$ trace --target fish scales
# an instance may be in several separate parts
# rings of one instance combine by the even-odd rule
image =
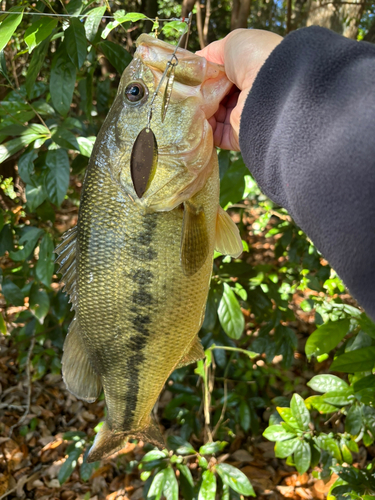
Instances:
[[[202,324],[212,268],[213,248],[236,256],[243,250],[237,227],[219,206],[219,180],[217,155],[213,147],[212,132],[207,120],[216,110],[221,98],[231,88],[222,68],[184,50],[178,50],[179,63],[164,122],[161,121],[162,92],[156,99],[151,126],[157,141],[158,157],[156,171],[144,194],[139,198],[132,183],[130,168],[132,147],[140,131],[147,124],[148,104],[157,86],[173,46],[142,35],[133,62],[123,74],[116,99],[97,138],[84,180],[77,227],[67,234],[56,251],[59,255],[57,260],[63,267],[63,279],[75,311],[75,316],[64,345],[63,376],[69,390],[78,397],[87,401],[95,401],[103,387],[107,409],[107,418],[90,451],[89,461],[96,460],[120,448],[128,437],[142,438],[163,447],[159,430],[151,418],[152,409],[168,377],[175,368],[192,362],[204,356],[197,334]],[[145,95],[137,106],[131,100],[140,86]],[[72,262],[68,271],[63,266]]]

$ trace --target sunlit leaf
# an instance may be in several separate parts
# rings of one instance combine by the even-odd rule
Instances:
[[[228,336],[235,339],[239,339],[243,332],[245,325],[244,317],[237,299],[231,287],[226,283],[224,283],[224,291],[218,307],[218,314],[221,325]]]
[[[41,17],[37,20],[26,30],[24,39],[28,47],[29,53],[44,40],[48,37],[57,25],[58,21],[56,18]]]

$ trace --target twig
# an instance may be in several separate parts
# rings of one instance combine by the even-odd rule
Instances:
[[[209,24],[211,13],[211,0],[206,0],[206,5],[205,20],[203,30],[203,32],[204,42],[206,46],[208,43],[208,34]]]
[[[205,358],[204,365],[205,376],[204,379],[204,407],[205,425],[205,429],[209,443],[213,441],[213,438],[212,433],[210,427],[210,408],[211,394],[208,385],[208,371],[209,369],[207,365],[207,361]]]
[[[27,378],[28,391],[27,396],[27,405],[24,414],[17,423],[12,426],[9,431],[9,437],[11,437],[14,429],[22,424],[26,419],[30,412],[31,398],[31,393],[32,389],[31,384],[31,357],[35,344],[35,337],[32,337],[28,352],[26,364]]]
[[[9,490],[3,494],[0,498],[0,500],[2,500],[8,496],[9,495],[13,493],[17,490],[17,487],[12,488],[14,489]]]
[[[224,382],[224,400],[220,417],[212,433],[212,437],[214,438],[221,424],[224,419],[226,409],[227,405],[227,380],[225,377]]]
[[[201,8],[200,4],[200,0],[197,0],[196,5],[196,16],[197,26],[199,41],[201,49],[203,49],[205,46],[203,35],[202,22]]]

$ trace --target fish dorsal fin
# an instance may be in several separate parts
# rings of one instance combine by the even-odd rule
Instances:
[[[207,229],[206,219],[203,207],[197,206],[189,200],[184,203],[184,213],[180,255],[180,259],[183,271],[186,276],[192,276],[202,267],[207,258],[209,250],[209,239]]]
[[[74,318],[69,328],[69,332],[65,340],[64,347],[64,351],[62,359],[62,372],[64,381],[69,391],[78,398],[88,402],[94,402],[99,396],[101,392],[102,386],[99,376],[94,371],[90,363],[82,341],[81,335],[79,328],[78,320]]]
[[[205,356],[204,350],[200,340],[198,336],[197,336],[193,342],[193,343],[188,353],[183,356],[176,367],[176,369],[183,367],[204,358]]]
[[[56,247],[55,252],[58,256],[55,262],[59,264],[60,266],[57,272],[62,274],[62,278],[61,281],[64,282],[64,286],[63,290],[67,292],[70,296],[69,302],[71,302],[74,309],[76,305],[76,251],[77,227],[76,225],[75,227],[67,231],[63,236],[63,241]]]
[[[239,257],[243,251],[243,247],[238,228],[231,218],[228,213],[223,210],[219,205],[217,213],[216,225],[215,244],[215,250],[225,255],[229,255],[235,258]]]

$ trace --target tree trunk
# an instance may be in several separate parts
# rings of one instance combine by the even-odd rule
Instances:
[[[248,28],[248,19],[250,12],[251,4],[251,0],[232,0],[231,29],[232,30],[239,28]]]
[[[356,39],[358,32],[358,25],[362,15],[364,7],[364,3],[363,0],[354,0],[349,3],[342,3],[339,1],[320,1],[312,0],[310,6],[308,17],[306,26],[317,25],[328,28],[349,38]]]
[[[192,10],[194,6],[196,0],[183,0],[181,13],[181,17],[188,17],[189,14]]]

